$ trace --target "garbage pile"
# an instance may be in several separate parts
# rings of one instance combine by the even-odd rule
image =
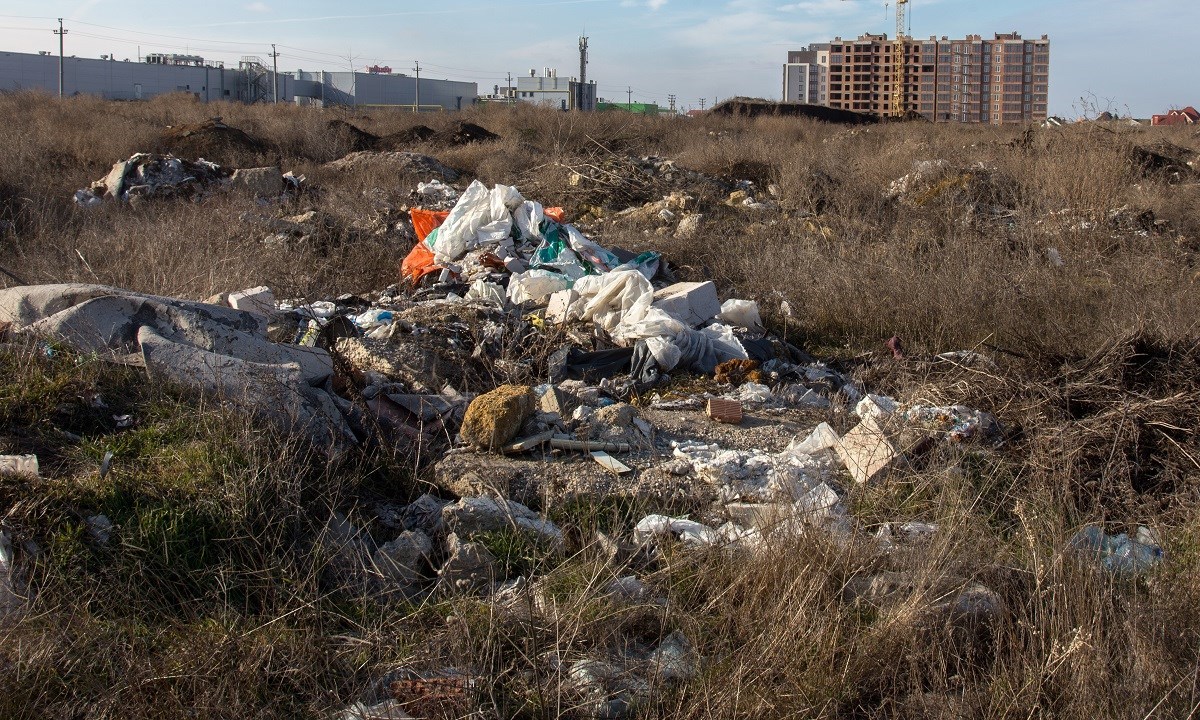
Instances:
[[[489,546],[497,534],[517,534],[550,559],[566,556],[571,540],[543,511],[569,499],[637,498],[692,512],[655,512],[626,528],[624,539],[603,538],[614,554],[652,564],[675,546],[730,553],[765,553],[780,540],[809,535],[840,545],[866,542],[883,554],[930,541],[939,527],[907,516],[870,529],[850,512],[850,489],[874,483],[957,446],[992,447],[1004,442],[1004,432],[994,415],[965,405],[906,402],[875,393],[768,331],[756,301],[720,297],[713,281],[680,281],[663,255],[602,247],[566,220],[565,211],[527,199],[513,186],[473,183],[461,192],[435,179],[416,188],[410,217],[417,242],[400,265],[400,282],[377,293],[324,300],[278,299],[264,286],[194,302],[93,285],[29,286],[0,290],[0,320],[17,332],[48,336],[220,399],[334,456],[359,445],[381,444],[409,454],[448,500],[428,494],[407,505],[368,502],[363,512],[394,539],[381,543],[346,516],[333,515],[322,537],[332,558],[327,580],[365,592],[414,599],[449,593],[481,595],[496,607],[548,609],[536,601],[537,578],[509,572]],[[703,660],[682,634],[672,632],[651,645],[553,662],[599,715],[623,717],[663,680],[687,680]],[[1149,530],[1132,539],[1089,530],[1074,542],[1116,572],[1149,570],[1162,553]],[[967,582],[939,591],[935,616],[974,622],[997,617],[1003,604],[991,589]],[[848,600],[885,607],[917,592],[914,578],[881,573],[855,578],[847,587]],[[373,717],[401,709],[403,692],[391,689],[350,708],[344,717]],[[656,606],[633,573],[611,591]],[[982,367],[992,362],[976,351],[938,355],[938,360]],[[469,683],[470,671],[450,668],[438,676]],[[37,472],[36,459],[21,459],[21,467]],[[896,337],[888,347],[904,357]]]
[[[241,189],[257,198],[277,199],[286,193],[298,194],[305,179],[292,173],[283,174],[276,167],[250,168],[231,170],[203,159],[192,161],[169,155],[136,153],[127,160],[116,163],[107,175],[75,193],[74,202],[83,207],[92,207],[101,204],[107,197],[132,204],[152,198],[198,198],[214,190],[231,187]]]
[[[1015,217],[1019,204],[1019,186],[1013,179],[983,163],[978,163],[969,167],[954,167],[945,161],[939,159],[915,162],[913,171],[893,181],[883,194],[885,198],[914,208],[960,206],[967,208],[967,219],[1000,220]]]

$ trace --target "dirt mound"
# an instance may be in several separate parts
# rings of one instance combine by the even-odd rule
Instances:
[[[425,142],[439,147],[453,147],[479,142],[490,142],[500,139],[500,136],[476,124],[461,121],[441,131],[436,131],[424,125],[418,125],[384,137],[380,139],[379,149],[402,150],[413,144]]]
[[[1130,163],[1141,177],[1161,179],[1171,183],[1184,181],[1193,178],[1196,172],[1189,163],[1195,158],[1196,154],[1190,150],[1163,140],[1148,146],[1133,146],[1129,153]]]
[[[425,142],[437,134],[435,130],[423,125],[417,125],[380,138],[379,148],[387,150],[399,150],[413,144]]]
[[[244,167],[261,165],[263,157],[269,151],[267,145],[239,129],[224,124],[219,117],[199,123],[169,126],[160,137],[155,152],[168,153],[181,157],[200,158],[228,167]]]
[[[433,136],[432,141],[437,144],[455,146],[478,142],[488,142],[499,140],[500,136],[476,124],[460,121],[450,128],[437,133]]]
[[[363,130],[341,119],[332,119],[327,124],[327,129],[336,141],[345,148],[346,153],[375,149],[379,142],[380,138],[372,133]]]
[[[408,173],[418,176],[427,177],[436,176],[447,182],[452,182],[458,179],[459,173],[429,156],[407,152],[389,152],[359,151],[339,159],[324,166],[337,171],[358,171],[400,173]]]
[[[734,98],[723,102],[714,107],[711,112],[720,115],[746,117],[772,116],[781,117],[805,117],[831,123],[856,125],[878,123],[878,119],[871,115],[821,106],[796,103],[787,103],[747,98]]]

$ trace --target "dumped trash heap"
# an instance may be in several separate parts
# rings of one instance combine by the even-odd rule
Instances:
[[[681,281],[659,252],[629,253],[591,241],[557,209],[524,198],[515,186],[472,184],[463,191],[434,180],[413,193],[425,207],[410,211],[417,242],[400,266],[401,282],[367,297],[279,300],[263,286],[195,302],[91,285],[28,286],[0,290],[0,320],[19,332],[56,338],[114,361],[146,367],[147,374],[204,392],[290,433],[306,434],[314,448],[333,457],[376,442],[410,453],[449,500],[428,493],[409,505],[379,511],[380,523],[400,534],[382,544],[337,514],[326,527],[332,554],[344,560],[342,582],[410,598],[448,592],[483,594],[498,607],[537,608],[537,579],[505,577],[481,537],[496,532],[521,533],[551,554],[567,551],[567,535],[544,515],[548,505],[574,498],[634,497],[664,507],[689,507],[692,515],[650,514],[628,529],[628,541],[607,539],[616,554],[660,557],[668,545],[760,554],[776,539],[817,532],[837,544],[872,542],[881,553],[927,541],[939,528],[916,518],[897,518],[868,532],[848,510],[847,492],[956,444],[998,445],[1005,437],[996,417],[971,407],[910,402],[875,394],[767,330],[757,302],[720,296],[712,281]],[[684,635],[675,632],[657,644],[619,657],[580,659],[562,667],[602,715],[620,717],[650,690],[643,677],[685,680],[697,674],[700,660]],[[1151,532],[1113,539],[1096,530],[1076,542],[1115,570],[1142,570],[1162,554]],[[948,589],[936,612],[987,620],[1001,613],[1002,600],[985,586]],[[104,192],[120,198],[131,178],[185,176],[196,168],[136,156],[104,185]],[[857,577],[846,590],[851,599],[879,604],[910,590],[911,578],[885,574]],[[347,711],[344,717],[372,717],[395,702],[377,694]],[[972,350],[938,356],[941,361],[985,366],[991,361]],[[634,575],[622,578],[614,594],[648,594]],[[469,684],[469,673],[449,669],[446,677]],[[893,192],[914,193],[915,177]]]

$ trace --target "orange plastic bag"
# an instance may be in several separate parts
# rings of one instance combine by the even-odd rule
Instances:
[[[401,267],[401,279],[409,279],[415,285],[426,275],[442,269],[434,263],[434,253],[422,242],[417,242],[409,254],[404,260]]]
[[[430,232],[441,225],[449,215],[449,211],[434,211],[414,208],[410,210],[410,214],[412,221],[415,233],[419,241],[423,242]]]
[[[565,222],[565,213],[563,207],[544,207],[543,212],[544,216],[556,222],[561,224]]]

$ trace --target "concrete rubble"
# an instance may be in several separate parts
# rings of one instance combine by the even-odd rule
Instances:
[[[157,198],[197,198],[218,190],[231,189],[265,200],[277,200],[288,194],[299,195],[305,179],[292,173],[283,174],[278,167],[267,167],[230,169],[201,158],[194,161],[172,155],[137,153],[128,159],[115,163],[107,175],[75,193],[74,202],[81,207],[92,207],[110,199],[132,203]]]

